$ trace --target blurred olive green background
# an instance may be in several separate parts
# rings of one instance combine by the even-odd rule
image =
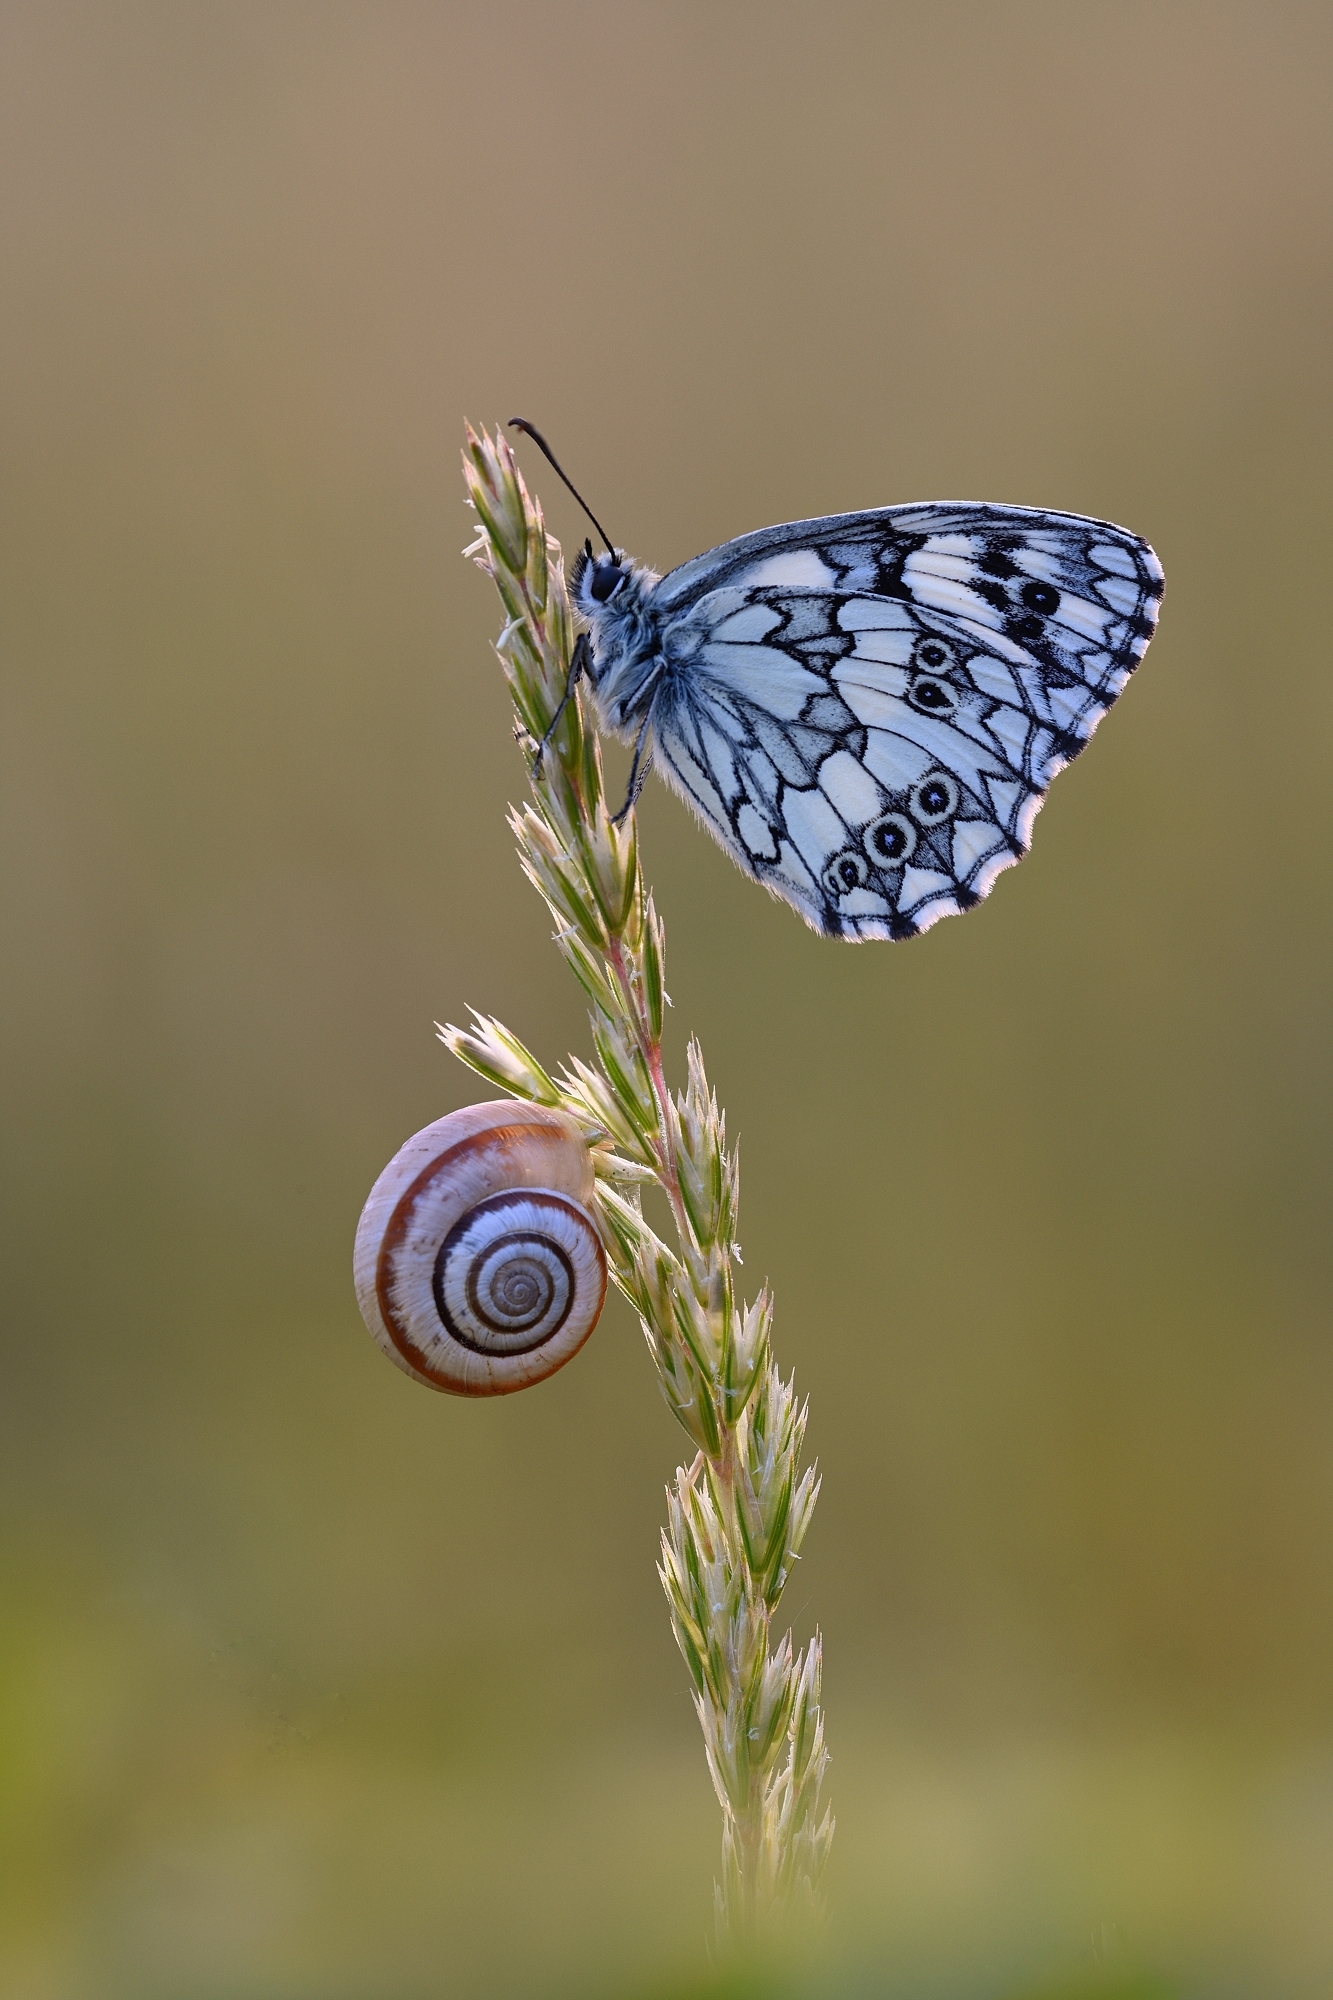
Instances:
[[[745,881],[656,784],[641,808],[646,856],[668,927],[675,1074],[696,1031],[743,1152],[746,1276],[776,1284],[778,1352],[809,1396],[825,1492],[788,1604],[799,1638],[822,1626],[836,1813],[829,1930],[795,1978],[802,1992],[1007,1999],[1041,1994],[1324,1995],[1333,1989],[1333,1362],[1328,1344],[1331,10],[1307,5],[498,4],[6,6],[2,15],[7,1172],[0,1558],[0,1990],[18,2000],[403,2000],[699,1991],[718,1818],[653,1566],[664,1488],[682,1447],[619,1300],[576,1365],[534,1393],[479,1406],[429,1395],[389,1367],[361,1329],[350,1287],[351,1232],[370,1181],[410,1131],[483,1090],[436,1045],[431,1022],[494,1010],[549,1061],[587,1049],[586,1021],[503,823],[524,782],[490,645],[498,607],[461,551],[460,424],[525,414],[544,426],[616,538],[660,568],[769,521],[899,501],[981,497],[1109,515],[1152,538],[1169,577],[1163,625],[1140,676],[1039,820],[1034,855],[979,912],[909,947],[822,942]],[[523,461],[568,547],[585,526],[533,451]]]

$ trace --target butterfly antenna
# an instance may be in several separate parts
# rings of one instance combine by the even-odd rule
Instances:
[[[531,423],[523,419],[511,419],[508,427],[518,429],[532,439],[593,524],[614,560],[616,551],[597,518],[560,465],[551,449],[542,435]]]

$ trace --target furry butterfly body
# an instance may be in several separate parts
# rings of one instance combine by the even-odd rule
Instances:
[[[619,552],[580,556],[571,578],[574,604],[588,624],[577,665],[587,674],[604,726],[647,753],[737,864],[824,933],[851,940],[907,938],[978,902],[1029,847],[1033,822],[1054,775],[1080,751],[1142,657],[1155,626],[1164,574],[1150,545],[1120,527],[1080,516],[983,503],[894,507],[779,525],[728,542],[661,577]]]

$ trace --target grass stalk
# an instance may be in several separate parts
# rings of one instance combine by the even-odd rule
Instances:
[[[663,1066],[665,935],[641,868],[634,812],[617,825],[607,807],[593,701],[584,686],[565,706],[543,757],[535,759],[565,693],[575,630],[560,553],[504,439],[468,430],[463,470],[480,532],[467,552],[497,586],[505,616],[496,648],[513,697],[516,734],[530,769],[531,798],[510,814],[522,868],[551,909],[557,945],[590,1001],[594,1063],[573,1058],[552,1076],[505,1026],[486,1015],[440,1031],[448,1048],[489,1082],[523,1098],[560,1106],[579,1121],[597,1167],[596,1207],[613,1281],[637,1313],[666,1401],[695,1450],[670,1487],[659,1569],[677,1642],[689,1672],[710,1772],[723,1814],[722,1868],[714,1895],[720,1936],[745,1945],[768,1938],[794,1906],[820,1907],[819,1882],[834,1828],[820,1798],[828,1759],[820,1701],[821,1639],[795,1653],[789,1632],[772,1645],[771,1623],[809,1524],[820,1486],[814,1468],[799,1469],[807,1411],[772,1359],[772,1300],[766,1286],[748,1307],[736,1293],[738,1165],[696,1041],[688,1044],[685,1087],[672,1093]],[[654,1181],[667,1197],[675,1242],[663,1241],[643,1215],[643,1188]]]

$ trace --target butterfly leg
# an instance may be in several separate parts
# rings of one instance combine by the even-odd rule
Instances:
[[[531,772],[534,782],[540,774],[545,752],[552,740],[565,710],[573,697],[578,683],[587,669],[589,652],[589,642],[587,633],[579,633],[571,658],[564,692],[548,727],[536,750]]]
[[[620,809],[612,818],[612,823],[619,826],[637,802],[652,767],[652,749],[645,749],[649,732],[651,719],[650,715],[645,717],[636,742],[625,799]]]

